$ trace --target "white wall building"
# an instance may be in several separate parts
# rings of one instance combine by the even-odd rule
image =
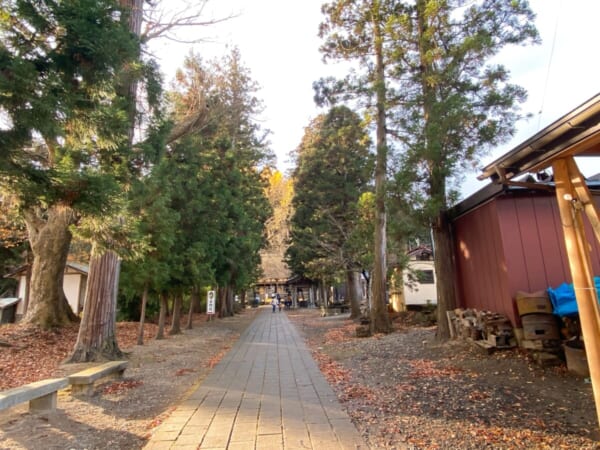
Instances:
[[[406,267],[400,275],[400,268],[395,269],[391,279],[390,288],[390,296],[391,306],[395,312],[405,311],[408,307],[415,306],[417,307],[429,304],[437,304],[436,278],[433,258],[431,248],[427,246],[420,246],[406,253],[409,259]]]
[[[433,304],[437,304],[436,279],[434,265],[434,261],[430,260],[409,260],[408,267],[404,272],[404,293],[405,303],[407,306],[414,305],[425,305],[429,303]]]
[[[69,304],[75,314],[79,314],[83,309],[85,298],[87,284],[88,270],[88,266],[83,264],[68,262],[64,271],[63,289]],[[16,315],[19,318],[23,316],[25,312],[25,300],[27,293],[27,272],[28,266],[21,266],[21,267],[5,276],[6,277],[14,278],[18,280],[17,296],[20,300],[17,305]]]

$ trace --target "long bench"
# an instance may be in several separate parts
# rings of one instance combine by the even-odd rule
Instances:
[[[111,361],[106,363],[86,369],[68,376],[68,381],[71,385],[71,390],[72,394],[90,395],[93,391],[95,381],[107,377],[121,379],[128,364],[128,361]]]
[[[57,402],[57,391],[68,387],[69,383],[68,378],[56,378],[38,381],[15,388],[0,392],[0,410],[8,408],[29,401],[29,410],[32,412],[43,412],[55,410]]]
[[[128,361],[112,361],[101,365],[89,368],[66,377],[49,379],[34,382],[4,391],[0,391],[0,410],[9,408],[25,402],[29,402],[29,410],[32,412],[46,412],[55,410],[57,403],[57,391],[67,388],[70,383],[72,394],[80,393],[84,395],[92,394],[95,381],[104,378],[122,378],[124,372],[128,364]]]

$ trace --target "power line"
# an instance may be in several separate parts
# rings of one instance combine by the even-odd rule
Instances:
[[[542,101],[538,115],[538,121],[537,130],[539,131],[541,126],[541,122],[542,114],[544,109],[551,68],[552,63],[554,55],[555,48],[558,32],[559,23],[560,19],[560,12],[561,8],[562,0],[558,0],[558,5],[556,11],[556,18],[551,49],[546,74],[542,95]]]

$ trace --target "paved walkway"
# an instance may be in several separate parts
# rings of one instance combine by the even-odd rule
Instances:
[[[284,312],[273,313],[264,307],[239,340],[196,390],[188,397],[154,433],[145,449],[182,449],[229,450],[312,449],[326,450],[335,449],[368,449],[346,413],[342,409],[334,393],[322,375],[297,331]]]

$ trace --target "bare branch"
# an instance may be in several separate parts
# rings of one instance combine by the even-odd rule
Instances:
[[[192,27],[201,27],[213,25],[226,21],[239,16],[234,14],[219,18],[201,19],[208,0],[205,0],[199,3],[195,2],[191,4],[187,3],[183,9],[173,12],[166,8],[160,8],[159,6],[162,2],[158,3],[155,8],[144,10],[144,28],[141,34],[141,38],[144,43],[156,38],[163,38],[174,42],[191,44],[205,41],[205,38],[190,38],[178,36],[177,33],[184,29]]]

